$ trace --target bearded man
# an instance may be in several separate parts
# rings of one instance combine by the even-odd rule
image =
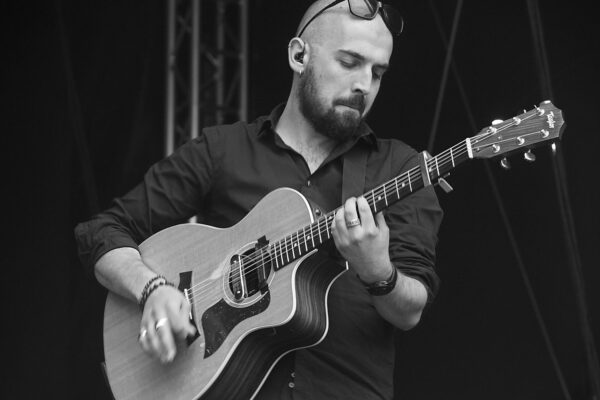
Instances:
[[[322,299],[328,316],[324,323],[326,334],[312,346],[285,350],[274,357],[266,375],[255,388],[247,389],[248,396],[260,399],[393,399],[394,329],[408,330],[417,324],[428,301],[433,300],[439,281],[434,269],[435,249],[442,213],[432,187],[420,190],[380,211],[373,212],[368,200],[360,194],[419,164],[417,152],[399,140],[379,139],[365,122],[388,69],[394,41],[404,26],[401,17],[390,6],[371,0],[317,1],[309,6],[288,46],[287,56],[293,79],[289,98],[270,113],[251,122],[205,128],[201,136],[180,147],[173,155],[152,166],[138,186],[114,202],[112,207],[77,226],[76,233],[82,262],[92,268],[99,282],[114,293],[141,305],[139,344],[146,354],[167,366],[180,358],[178,343],[187,338],[207,335],[206,327],[190,318],[190,296],[148,266],[137,245],[157,232],[197,215],[202,223],[223,229],[239,223],[266,194],[284,186],[302,194],[315,220],[331,212],[326,231],[334,238],[303,262],[332,270],[348,269],[326,285],[327,297]],[[280,265],[272,262],[274,268],[266,272],[256,297],[271,289],[268,285]],[[230,382],[241,386],[246,382]]]

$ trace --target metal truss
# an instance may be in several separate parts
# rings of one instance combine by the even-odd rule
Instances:
[[[165,155],[169,155],[178,147],[187,141],[198,136],[202,127],[247,119],[248,79],[248,0],[167,0],[167,34]]]

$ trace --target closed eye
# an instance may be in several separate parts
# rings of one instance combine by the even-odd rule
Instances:
[[[359,63],[356,59],[340,58],[339,61],[342,66],[349,69],[356,67]]]

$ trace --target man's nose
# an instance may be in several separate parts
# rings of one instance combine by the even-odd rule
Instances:
[[[357,72],[354,78],[352,90],[361,94],[366,95],[368,94],[371,88],[372,80],[372,75],[370,70],[364,70]]]

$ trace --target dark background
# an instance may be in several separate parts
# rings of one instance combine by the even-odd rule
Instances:
[[[2,398],[49,398],[106,399],[108,393],[99,366],[102,356],[102,315],[105,292],[78,263],[71,229],[135,184],[148,166],[162,156],[164,117],[165,1],[56,1],[3,3],[2,109],[4,230],[2,295],[3,365]],[[550,149],[539,148],[537,162],[529,165],[516,156],[509,172],[476,159],[458,170],[448,179],[456,191],[448,195],[438,192],[447,217],[440,233],[438,271],[443,283],[439,294],[416,329],[398,335],[397,399],[566,399],[531,300],[533,293],[571,399],[591,399],[577,298],[565,240]],[[554,104],[564,111],[567,125],[561,144],[589,316],[596,344],[600,336],[598,255],[600,246],[597,207],[600,199],[594,154],[598,144],[598,51],[597,18],[590,3],[542,1],[540,5]],[[465,1],[457,31],[454,63],[461,83],[450,73],[433,154],[488,126],[492,119],[509,118],[544,101],[526,1]],[[457,1],[396,1],[406,18],[406,31],[396,45],[392,70],[387,75],[369,122],[382,137],[398,137],[420,150],[426,149],[436,108],[445,57],[445,47],[433,14],[435,8],[445,35],[449,37]],[[269,112],[273,105],[286,99],[292,77],[286,62],[286,45],[306,4],[300,1],[253,0],[251,6],[251,68],[250,119]],[[520,253],[514,253],[489,178],[496,184]],[[529,292],[518,262],[520,257],[533,292]]]

